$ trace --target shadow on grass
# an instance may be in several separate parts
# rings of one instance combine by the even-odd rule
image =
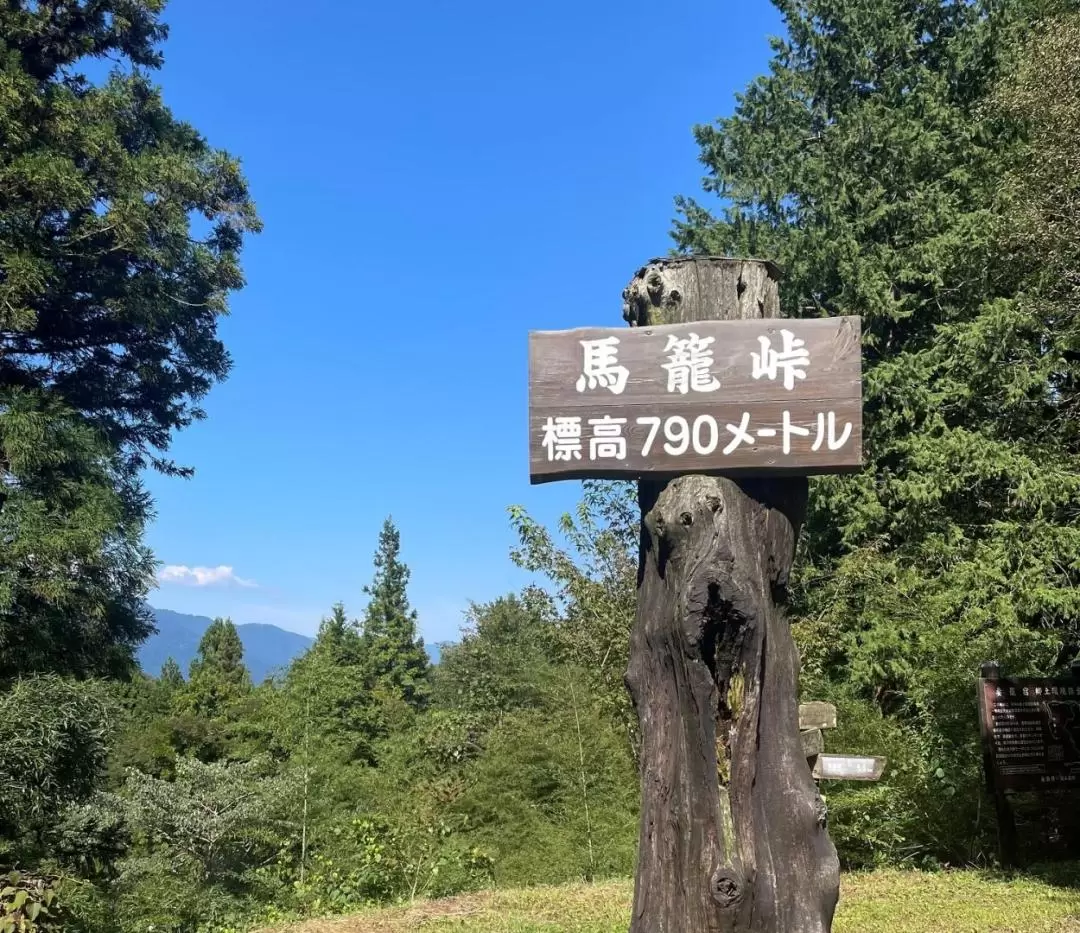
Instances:
[[[985,880],[1006,882],[1025,879],[1039,882],[1056,887],[1074,889],[1080,889],[1080,860],[1063,860],[1051,862],[1036,862],[1013,869],[987,868],[979,870],[978,875]]]

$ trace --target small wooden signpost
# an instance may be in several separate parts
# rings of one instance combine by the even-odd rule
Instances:
[[[881,778],[885,764],[885,759],[878,757],[819,754],[815,760],[812,773],[816,780],[839,780],[876,781]]]
[[[876,781],[881,779],[886,763],[886,758],[875,756],[864,756],[825,754],[823,730],[837,728],[837,710],[831,703],[813,702],[799,705],[799,725],[803,750],[812,769],[814,780]]]
[[[529,474],[533,482],[589,477],[638,478],[642,518],[637,615],[626,678],[641,724],[642,809],[631,933],[825,933],[830,930],[839,890],[839,865],[825,826],[825,810],[805,754],[797,699],[798,655],[783,613],[787,583],[806,503],[808,474],[859,469],[862,437],[860,321],[856,317],[779,320],[778,269],[770,262],[710,257],[656,259],[640,270],[624,292],[625,328],[530,334]]]

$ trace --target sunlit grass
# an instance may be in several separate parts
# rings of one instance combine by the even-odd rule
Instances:
[[[1013,877],[972,871],[932,873],[881,871],[843,876],[841,903],[834,926],[834,933],[1080,933],[1080,887],[1049,883],[1036,877]],[[403,933],[416,930],[467,933],[553,933],[564,930],[580,933],[625,933],[628,927],[633,883],[617,881],[586,885],[573,885],[497,891],[421,903],[408,907],[368,911],[354,916],[311,921],[273,928],[273,933]]]

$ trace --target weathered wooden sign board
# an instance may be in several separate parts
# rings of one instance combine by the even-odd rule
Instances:
[[[799,724],[800,730],[822,729],[835,729],[837,725],[837,713],[836,708],[833,704],[819,701],[813,701],[799,705]]]
[[[861,465],[862,429],[860,321],[856,316],[802,320],[710,320],[660,326],[532,332],[529,337],[529,405],[530,475],[533,483],[589,477],[622,478],[684,474],[806,474],[853,471]]]
[[[1032,844],[1038,857],[1057,855],[1072,857],[1080,850],[1080,824],[1077,820],[1080,786],[1080,665],[1074,664],[1071,676],[1047,678],[1005,678],[995,664],[985,664],[978,682],[978,711],[983,744],[985,777],[996,806],[1001,859],[1007,866],[1016,864],[1021,848],[1017,830],[1017,813],[1032,815],[1041,828]]]

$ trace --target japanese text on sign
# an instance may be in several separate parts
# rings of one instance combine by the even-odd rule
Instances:
[[[784,410],[782,428],[765,427],[751,431],[751,413],[743,412],[739,424],[728,423],[723,426],[725,444],[721,447],[720,425],[712,415],[698,415],[691,424],[686,417],[677,415],[662,419],[656,416],[638,417],[634,423],[647,427],[648,433],[640,452],[643,457],[648,457],[663,426],[663,450],[671,456],[679,456],[691,449],[702,457],[712,454],[719,448],[724,457],[730,455],[742,444],[753,447],[757,439],[781,437],[783,454],[790,454],[792,438],[809,436],[812,429],[792,423],[789,411]],[[544,435],[542,443],[550,460],[581,460],[587,439],[587,455],[590,460],[610,459],[620,461],[627,459],[627,440],[621,433],[628,419],[607,416],[587,421],[591,436],[583,436],[582,418],[577,416],[548,417],[543,426]],[[839,450],[850,439],[852,427],[849,422],[839,431],[835,413],[817,413],[816,436],[810,448],[815,453],[824,445],[831,451]]]
[[[623,475],[661,470],[670,472],[751,467],[755,463],[783,468],[782,459],[809,461],[789,465],[813,473],[816,468],[856,467],[861,460],[861,386],[858,318],[832,318],[809,321],[708,321],[663,327],[533,334],[530,339],[530,444],[534,475],[582,470],[591,475]]]
[[[1080,786],[1080,682],[1073,680],[1024,678],[1020,679],[983,679],[980,684],[980,715],[985,743],[990,753],[996,780],[1002,789],[1027,790],[1053,785]]]

